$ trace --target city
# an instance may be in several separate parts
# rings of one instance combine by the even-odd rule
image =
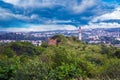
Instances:
[[[1,32],[0,35],[0,43],[8,43],[17,41],[24,42],[29,42],[36,46],[40,46],[42,42],[45,42],[46,41],[53,36],[58,34],[62,34],[66,36],[74,36],[86,43],[91,44],[100,44],[102,43],[108,45],[112,45],[118,47],[120,47],[120,28],[103,28],[87,29],[81,28],[77,30],[59,30],[49,31],[33,32]]]

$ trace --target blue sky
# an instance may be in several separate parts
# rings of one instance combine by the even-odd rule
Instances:
[[[58,30],[56,29],[63,30],[70,30],[75,29],[80,26],[84,28],[105,28],[116,27],[120,27],[120,1],[118,0],[0,0],[0,31],[34,31],[53,30]]]

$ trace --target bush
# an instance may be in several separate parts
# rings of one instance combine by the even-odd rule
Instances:
[[[110,59],[106,61],[105,65],[102,67],[104,68],[103,72],[101,71],[102,72],[100,76],[101,78],[106,79],[114,79],[115,80],[120,79],[120,60],[116,58],[117,59],[113,58],[115,59]]]

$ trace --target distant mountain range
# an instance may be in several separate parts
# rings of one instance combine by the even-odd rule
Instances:
[[[109,28],[104,30],[107,30],[105,31],[112,32],[120,32],[120,28]]]

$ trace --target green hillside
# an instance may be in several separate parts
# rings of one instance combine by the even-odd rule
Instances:
[[[45,42],[40,46],[35,46],[30,43],[26,42],[15,42],[7,44],[1,45],[0,48],[0,80],[120,80],[120,48],[118,48],[110,46],[105,46],[104,44],[98,45],[93,45],[87,44],[78,40],[77,38],[73,36],[69,37],[66,37],[62,35],[56,35],[51,38],[52,39],[56,39],[58,43],[59,44],[53,45],[47,45],[47,43]]]

